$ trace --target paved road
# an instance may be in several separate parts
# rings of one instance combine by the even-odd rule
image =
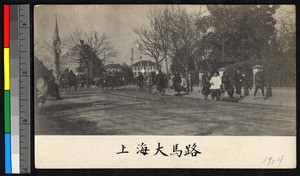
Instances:
[[[207,101],[185,97],[152,95],[133,88],[123,89],[119,90],[112,90],[90,89],[73,92],[69,95],[63,95],[64,100],[56,100],[49,98],[44,105],[42,113],[35,115],[35,133],[45,135],[216,135],[232,135],[237,136],[241,135],[258,136],[278,136],[295,135],[296,123],[296,112],[295,108],[289,107],[265,105],[215,101]]]

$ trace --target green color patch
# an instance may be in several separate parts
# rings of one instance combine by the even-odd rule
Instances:
[[[5,133],[10,133],[11,131],[11,119],[10,104],[10,91],[6,90],[5,92],[4,90],[4,127]]]

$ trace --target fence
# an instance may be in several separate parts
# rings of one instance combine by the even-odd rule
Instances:
[[[275,87],[295,87],[296,85],[296,74],[295,72],[287,71],[279,71],[277,72],[273,75],[271,79],[272,79],[272,86]]]

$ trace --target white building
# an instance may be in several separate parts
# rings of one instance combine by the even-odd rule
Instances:
[[[133,64],[132,68],[133,74],[134,72],[134,77],[136,77],[141,73],[145,75],[149,75],[152,72],[156,72],[157,70],[157,68],[155,62],[148,60],[141,60],[143,61],[139,61]]]

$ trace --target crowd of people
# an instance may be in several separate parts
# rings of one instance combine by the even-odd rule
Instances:
[[[208,99],[208,95],[211,94],[211,99],[214,100],[220,100],[221,96],[221,93],[227,91],[229,98],[235,98],[233,97],[234,93],[234,88],[231,83],[229,77],[228,72],[226,71],[224,71],[222,76],[220,76],[218,72],[214,72],[212,77],[210,77],[210,73],[209,72],[205,72],[202,77],[202,83],[203,87],[202,89],[202,93],[204,96],[206,101]],[[234,78],[234,79],[236,83],[236,91],[235,91],[237,95],[241,96],[241,83],[244,78],[244,76],[239,73],[239,70],[237,70],[237,72]]]
[[[233,77],[229,75],[229,71],[225,71],[220,75],[218,71],[212,73],[207,71],[203,73],[200,79],[202,87],[201,92],[204,96],[204,100],[208,100],[210,94],[212,100],[221,100],[225,92],[227,92],[228,96],[233,99],[242,97],[242,84],[244,83],[245,87],[243,95],[249,95],[249,88],[251,91],[251,86],[248,85],[249,82],[243,73],[238,68]],[[59,75],[56,81],[52,70],[47,70],[43,64],[44,63],[36,59],[35,62],[36,65],[35,74],[36,89],[43,95],[44,91],[51,96],[61,100],[60,89],[66,89],[68,94],[72,86],[76,92],[76,89],[88,85],[88,80],[81,75],[75,75],[73,71],[67,68]],[[148,75],[140,73],[135,80],[136,85],[142,90],[147,89],[147,93],[153,93],[153,87],[155,86],[159,95],[165,95],[167,88],[172,88],[176,92],[175,95],[182,96],[181,92],[186,92],[188,88],[186,84],[187,79],[191,82],[190,77],[186,78],[176,71],[172,77],[168,79],[168,76],[160,70]],[[95,86],[104,88],[105,87],[118,87],[122,85],[122,79],[115,76],[113,74],[105,73],[101,77],[97,76],[93,80]],[[259,89],[264,99],[266,99],[265,95],[264,86],[265,80],[262,68],[259,68],[255,76],[254,85],[255,83],[254,98],[257,99],[256,95]],[[192,84],[191,88],[188,90],[192,90]]]
[[[220,100],[221,96],[222,93],[227,92],[229,96],[229,98],[235,98],[234,95],[235,93],[238,97],[236,98],[242,97],[242,83],[245,82],[244,96],[249,94],[249,90],[252,87],[248,85],[248,81],[246,79],[245,75],[241,73],[239,69],[237,69],[235,74],[233,78],[235,87],[233,85],[230,80],[229,75],[227,71],[224,71],[222,76],[219,75],[219,72],[214,72],[212,78],[209,72],[205,72],[202,76],[202,93],[207,101],[209,93],[211,95],[211,99],[214,100]],[[255,81],[254,79],[255,84],[254,99],[258,98],[256,96],[258,89],[260,89],[264,100],[265,99],[266,99],[264,92],[264,84],[265,80],[264,78],[263,69],[259,68],[257,73],[255,75]]]
[[[211,73],[207,71],[203,73],[200,79],[202,87],[200,92],[204,95],[204,99],[207,100],[210,94],[212,100],[220,100],[226,98],[230,100],[237,100],[244,96],[249,95],[249,92],[251,89],[252,82],[250,86],[249,76],[247,77],[241,73],[240,69],[236,69],[235,74],[230,76],[228,71],[225,71],[220,75],[219,71]],[[143,75],[141,72],[136,79],[136,85],[142,90],[146,88],[150,94],[154,92],[153,88],[154,84],[156,87],[156,91],[161,95],[165,94],[167,88],[173,88],[176,96],[183,96],[182,92],[186,92],[188,88],[186,84],[186,78],[176,71],[169,81],[166,74],[162,73],[162,71],[158,71],[158,72],[147,75]],[[257,90],[261,90],[261,93],[264,99],[266,99],[264,89],[264,84],[265,80],[262,68],[259,68],[257,73],[255,75],[255,83],[254,98],[256,99]],[[244,92],[242,95],[242,84],[244,87]],[[226,92],[228,96],[224,97]],[[190,83],[192,82],[188,76]],[[188,90],[192,90],[191,88]]]
[[[142,90],[146,88],[146,90],[147,88],[149,93],[152,93],[152,91],[154,84],[156,87],[157,92],[158,90],[159,95],[165,95],[165,93],[167,85],[168,79],[167,80],[167,75],[160,70],[155,73],[151,73],[151,74],[144,76],[141,72],[136,79],[136,83],[138,87]]]

